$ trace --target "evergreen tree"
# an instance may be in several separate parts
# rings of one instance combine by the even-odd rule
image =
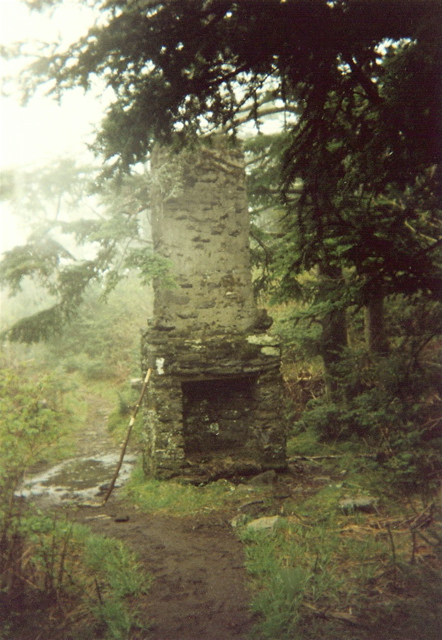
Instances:
[[[117,186],[111,182],[97,192],[94,185],[98,171],[92,167],[80,167],[70,160],[63,160],[50,166],[26,172],[6,171],[2,176],[2,198],[23,221],[30,230],[29,236],[24,244],[6,252],[0,262],[0,284],[7,286],[13,295],[19,292],[29,279],[47,293],[40,310],[19,320],[3,332],[11,340],[29,343],[36,342],[62,330],[64,325],[80,313],[83,300],[91,285],[97,285],[104,299],[122,279],[137,271],[144,284],[154,277],[167,277],[168,267],[164,260],[153,254],[147,212],[149,205],[149,174],[145,172],[128,176]],[[91,189],[95,191],[94,197],[90,195]]]
[[[350,305],[364,305],[379,316],[382,296],[399,293],[438,296],[442,276],[438,264],[440,245],[436,231],[440,209],[441,152],[442,4],[441,0],[261,0],[140,0],[132,2],[97,1],[101,17],[87,35],[66,50],[40,57],[22,78],[27,94],[44,81],[55,98],[73,86],[89,87],[96,76],[114,91],[115,98],[98,131],[95,147],[105,161],[105,175],[121,175],[146,158],[156,140],[180,145],[221,130],[236,136],[245,120],[254,120],[257,126],[276,111],[286,114],[285,134],[281,139],[278,190],[286,211],[283,249],[276,263],[280,299],[288,299],[300,290],[296,275],[316,267],[323,276],[310,297],[325,326],[331,313],[343,322],[343,311]],[[58,4],[52,0],[30,0],[28,4],[39,9]],[[325,360],[341,352],[342,338],[338,346],[324,347]],[[385,349],[385,339],[371,340],[374,349]],[[382,317],[368,326],[382,328]],[[343,325],[332,333],[343,337]],[[325,333],[322,345],[331,345]],[[106,250],[113,246],[110,238]]]

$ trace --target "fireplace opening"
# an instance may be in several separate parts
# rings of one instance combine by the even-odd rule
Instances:
[[[235,457],[244,453],[248,443],[252,440],[253,417],[258,403],[256,397],[257,377],[240,377],[182,382],[183,406],[183,424],[184,450],[186,457],[191,458],[219,453],[228,454]]]

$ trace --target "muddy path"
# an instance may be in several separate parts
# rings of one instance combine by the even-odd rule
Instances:
[[[117,466],[120,455],[122,444],[112,437],[108,429],[108,420],[112,407],[110,402],[89,393],[84,396],[88,407],[84,428],[71,435],[70,449],[72,452],[69,458],[55,465],[50,465],[44,461],[32,468],[26,476],[18,491],[19,495],[32,501],[35,506],[47,509],[72,503],[100,502]],[[129,445],[115,487],[121,486],[129,478],[137,459],[137,452],[134,446]]]
[[[118,448],[118,444],[111,436],[108,429],[108,419],[111,412],[114,408],[110,401],[90,393],[84,395],[84,399],[87,404],[87,416],[84,428],[77,433],[75,440],[75,445],[76,457],[81,457],[98,454],[114,453]]]
[[[117,487],[104,507],[97,495],[94,506],[86,505],[84,500],[69,501],[67,493],[65,502],[48,504],[48,509],[61,510],[71,519],[86,525],[95,533],[121,540],[137,553],[142,570],[153,576],[153,584],[148,593],[140,597],[136,604],[148,629],[138,636],[136,632],[130,640],[246,640],[250,638],[254,621],[251,613],[242,545],[238,540],[229,522],[235,513],[217,512],[189,517],[175,517],[143,513],[137,508],[125,502]],[[89,406],[87,423],[76,439],[76,454],[80,460],[88,456],[107,456],[111,454],[118,458],[121,443],[116,443],[108,433],[107,424],[110,406],[102,400],[90,394],[87,398]],[[37,498],[44,504],[44,497]]]
[[[245,640],[250,637],[253,625],[253,618],[249,610],[249,598],[242,546],[235,536],[230,526],[228,513],[180,518],[167,516],[143,514],[113,496],[106,506],[98,509],[79,507],[75,514],[75,520],[87,525],[93,532],[119,539],[137,552],[142,567],[154,577],[151,590],[136,603],[149,627],[149,632],[133,636],[133,640]]]

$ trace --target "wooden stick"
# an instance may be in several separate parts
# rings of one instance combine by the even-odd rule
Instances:
[[[323,618],[331,618],[352,624],[359,627],[365,627],[359,620],[359,619],[352,615],[344,612],[333,611],[327,610],[329,609],[322,610],[308,603],[302,602],[303,606],[307,608],[315,614]]]
[[[319,460],[330,459],[340,459],[346,457],[346,454],[328,454],[326,455],[317,455],[313,456],[299,455],[293,456],[288,459],[288,462],[292,462],[298,460],[302,460],[311,461],[315,462]],[[370,454],[357,454],[353,457],[360,458],[376,458],[377,454]]]
[[[102,503],[103,507],[108,500],[112,492],[119,473],[122,465],[127,447],[135,420],[147,388],[152,371],[150,367],[146,374],[138,402],[135,407],[131,417],[126,438],[123,445],[118,463],[113,477]]]

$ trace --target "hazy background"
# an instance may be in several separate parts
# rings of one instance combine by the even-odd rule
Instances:
[[[14,168],[18,171],[23,168],[43,166],[60,157],[68,157],[87,162],[93,160],[86,144],[92,142],[94,127],[101,119],[108,102],[102,89],[97,85],[94,91],[85,95],[83,90],[77,89],[67,92],[59,104],[42,89],[25,105],[21,105],[21,98],[13,82],[8,80],[11,76],[17,78],[21,69],[30,62],[40,43],[58,40],[65,46],[79,38],[93,23],[96,17],[92,9],[67,0],[59,9],[43,14],[29,11],[20,0],[0,0],[0,39],[2,47],[11,45],[15,42],[26,42],[25,50],[28,55],[9,60],[0,60],[0,69],[3,90],[0,99],[0,170]],[[0,253],[11,248],[21,241],[25,231],[11,214],[8,206],[1,202]]]

